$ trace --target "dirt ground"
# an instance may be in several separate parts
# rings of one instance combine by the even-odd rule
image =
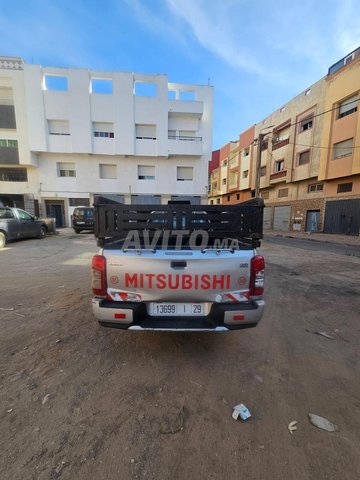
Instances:
[[[258,328],[230,333],[185,333],[129,332],[100,328],[91,314],[90,258],[98,250],[91,234],[76,235],[64,229],[58,236],[12,243],[0,252],[0,376],[0,478],[4,480],[51,479],[223,479],[272,480],[329,479],[354,480],[360,478],[360,384],[359,380],[360,328],[360,258],[265,243],[259,251],[266,256],[266,313]],[[337,424],[339,431],[332,433],[316,428],[308,420],[308,413],[315,413]],[[253,417],[246,422],[232,420],[232,407],[242,402],[249,408]],[[296,431],[291,435],[287,425],[294,420],[298,422]],[[313,333],[324,330],[333,340]]]

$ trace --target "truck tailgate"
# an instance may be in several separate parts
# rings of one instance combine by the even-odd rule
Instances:
[[[229,251],[222,251],[208,250],[202,253],[200,250],[178,251],[163,250],[135,252],[127,250],[126,254],[121,250],[106,250],[106,262],[108,295],[111,299],[121,301],[127,293],[136,294],[138,301],[149,302],[210,302],[233,301],[248,301],[250,274],[250,263],[254,253],[252,249]]]

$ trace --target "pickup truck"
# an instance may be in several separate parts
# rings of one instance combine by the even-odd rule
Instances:
[[[132,330],[225,331],[255,327],[263,316],[264,304],[263,296],[265,261],[257,252],[262,236],[263,208],[263,199],[255,199],[235,205],[193,205],[175,202],[168,205],[136,205],[110,204],[101,197],[95,198],[95,234],[100,250],[92,259],[92,309],[101,326]]]
[[[3,248],[8,241],[17,239],[30,238],[44,238],[49,233],[56,233],[55,226],[53,219],[38,219],[22,209],[17,208],[0,206],[0,248]]]

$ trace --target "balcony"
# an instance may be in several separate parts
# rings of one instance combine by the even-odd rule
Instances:
[[[179,114],[189,116],[193,116],[197,118],[201,118],[203,111],[203,101],[197,101],[175,100],[169,100],[169,115],[174,114],[174,115]]]
[[[284,181],[284,177],[285,179],[287,175],[287,170],[282,170],[278,172],[276,172],[270,175],[270,183],[275,183],[279,182]]]
[[[278,141],[274,140],[273,142],[272,149],[273,151],[278,149],[284,146],[289,144],[289,138],[281,140]]]
[[[168,135],[168,155],[191,155],[200,156],[203,152],[202,137],[187,136],[177,135]]]

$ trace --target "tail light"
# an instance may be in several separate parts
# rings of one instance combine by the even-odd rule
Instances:
[[[265,264],[264,257],[259,255],[252,257],[251,264],[250,289],[250,296],[260,296],[263,294],[264,288]]]
[[[95,255],[92,259],[92,288],[94,295],[101,296],[106,296],[107,291],[106,272],[106,260],[104,256],[100,255]]]

